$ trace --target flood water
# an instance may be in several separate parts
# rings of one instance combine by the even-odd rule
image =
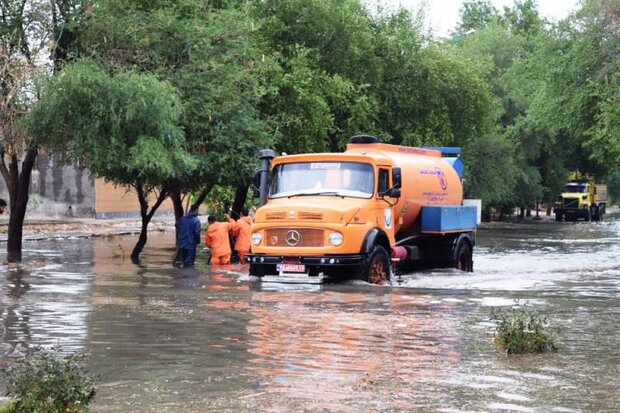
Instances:
[[[620,214],[598,223],[561,223],[495,224],[478,232],[473,274],[450,270],[406,274],[393,286],[373,286],[360,282],[314,286],[263,285],[249,281],[244,266],[209,267],[200,252],[195,270],[173,268],[171,264],[173,233],[151,234],[140,266],[133,265],[129,257],[135,236],[26,242],[22,269],[0,267],[1,333],[0,361],[2,365],[31,345],[60,345],[65,352],[85,352],[91,374],[96,378],[97,394],[91,412],[411,412],[620,412]],[[557,353],[508,357],[492,345],[495,323],[491,318],[491,309],[513,305],[516,299],[547,315],[558,349]]]

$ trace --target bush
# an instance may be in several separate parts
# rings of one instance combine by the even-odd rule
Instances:
[[[82,365],[83,356],[74,354],[62,357],[58,346],[48,350],[41,347],[37,347],[30,350],[23,358],[3,369],[3,373],[7,380],[6,395],[13,398],[12,402],[8,405],[8,412],[68,413],[88,412],[88,405],[95,395],[93,382]]]
[[[497,320],[494,342],[509,354],[538,353],[551,351],[555,351],[556,347],[550,334],[545,329],[547,322],[545,317],[534,310],[524,305],[521,307],[517,301],[517,304],[507,309],[494,310],[492,316],[493,319]]]

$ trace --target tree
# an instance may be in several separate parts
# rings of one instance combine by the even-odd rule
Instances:
[[[239,2],[202,3],[189,0],[180,0],[164,2],[130,2],[115,0],[97,6],[79,38],[79,47],[73,51],[78,56],[90,56],[112,72],[133,69],[149,73],[166,80],[177,89],[184,108],[180,125],[185,135],[185,148],[197,162],[197,168],[188,174],[167,183],[170,189],[176,216],[183,215],[181,194],[202,190],[198,203],[215,184],[247,187],[254,168],[256,149],[272,146],[273,134],[270,123],[257,109],[263,98],[272,87],[268,82],[270,74],[273,70],[270,58],[260,53],[253,40],[255,20]]]
[[[617,1],[599,0],[584,1],[582,9],[557,26],[553,32],[551,41],[545,43],[536,54],[543,82],[530,107],[530,116],[557,136],[565,161],[566,168],[592,174],[601,178],[618,169],[619,150],[617,104],[620,87],[618,62],[620,58],[620,39],[617,26],[620,7]]]
[[[422,35],[419,25],[405,9],[393,14],[373,17],[363,8],[358,0],[270,0],[257,2],[257,14],[265,19],[259,31],[264,47],[278,57],[282,75],[277,80],[275,93],[270,95],[262,107],[278,124],[283,137],[278,149],[290,152],[325,150],[337,151],[343,149],[349,136],[366,131],[374,132],[387,142],[410,144],[461,144],[490,129],[493,111],[489,92],[477,68],[461,55],[430,45],[430,39]]]
[[[90,169],[93,174],[120,185],[133,187],[137,193],[141,208],[142,228],[138,241],[132,252],[132,259],[136,262],[147,240],[147,227],[155,211],[170,193],[169,181],[191,174],[197,167],[195,160],[185,152],[184,137],[179,125],[182,108],[177,92],[168,83],[157,80],[153,75],[129,72],[111,76],[92,63],[78,62],[67,66],[45,86],[41,98],[32,110],[27,120],[28,131],[34,137],[40,139],[45,137],[48,148],[56,153],[61,161],[78,163]],[[155,203],[149,208],[148,199],[150,194],[155,196]]]
[[[465,193],[469,196],[474,196],[483,200],[485,209],[492,207],[500,207],[514,203],[514,188],[518,171],[513,158],[514,150],[514,144],[508,140],[495,134],[490,134],[481,137],[470,144],[465,151],[466,178],[465,183]]]
[[[19,127],[21,121],[36,101],[37,95],[33,89],[35,76],[52,72],[60,62],[62,55],[58,54],[57,39],[68,45],[70,41],[63,28],[66,23],[78,21],[84,17],[84,11],[79,0],[56,0],[52,1],[34,0],[5,0],[0,3],[0,171],[8,189],[11,215],[9,219],[7,249],[7,261],[19,263],[22,259],[22,231],[27,206],[31,172],[36,160],[40,147],[45,144],[45,137],[34,138]]]
[[[543,20],[539,15],[537,4],[536,0],[516,0],[512,8],[513,9],[505,7],[504,12],[504,18],[507,22],[509,27],[513,33],[526,37],[535,36],[539,34],[543,29]]]
[[[457,34],[465,33],[482,29],[488,27],[491,23],[500,21],[501,18],[497,9],[493,6],[489,0],[468,0],[464,2],[459,11],[461,19],[457,27]]]
[[[255,14],[261,20],[257,34],[259,44],[264,53],[273,56],[278,65],[278,71],[274,73],[271,92],[261,104],[261,111],[277,126],[276,149],[289,153],[330,150],[337,151],[343,149],[349,136],[363,130],[374,130],[375,104],[368,83],[378,69],[373,52],[370,16],[359,0],[270,0],[253,2]]]
[[[501,136],[496,140],[511,142],[511,150],[503,153],[506,163],[512,166],[510,178],[502,173],[496,177],[504,177],[504,184],[509,186],[500,191],[492,190],[486,206],[520,206],[523,210],[534,203],[540,195],[548,201],[555,197],[553,193],[558,187],[558,183],[563,176],[563,152],[558,150],[556,135],[532,116],[531,105],[538,97],[539,91],[546,86],[543,74],[546,70],[543,60],[538,60],[538,53],[549,40],[543,20],[538,16],[535,1],[517,1],[512,9],[505,8],[502,15],[495,14],[493,19],[487,19],[476,27],[477,32],[456,38],[456,43],[466,55],[472,56],[472,61],[481,67],[496,99],[502,103],[496,133]],[[463,21],[472,24],[472,15],[462,15]],[[485,148],[474,146],[483,153],[473,154],[477,158],[484,154]],[[466,12],[473,13],[473,9],[464,8]],[[477,9],[477,13],[490,14]],[[496,170],[498,164],[490,168]],[[486,173],[478,169],[478,173]]]

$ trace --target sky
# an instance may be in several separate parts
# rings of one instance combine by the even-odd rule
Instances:
[[[443,37],[448,36],[454,29],[459,19],[459,10],[464,0],[366,0],[366,2],[372,9],[377,3],[387,8],[397,8],[401,6],[415,13],[423,6],[426,11],[426,22],[432,30],[435,35]],[[571,11],[576,10],[579,0],[537,0],[540,15],[550,20],[556,21],[568,16]],[[506,6],[511,7],[513,4],[513,0],[491,0],[491,3],[500,11]]]

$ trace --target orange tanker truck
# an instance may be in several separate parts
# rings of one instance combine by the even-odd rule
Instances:
[[[440,150],[384,144],[374,136],[360,135],[351,138],[344,153],[322,153],[276,156],[272,150],[261,150],[258,155],[262,160],[261,168],[255,176],[255,194],[260,200],[251,231],[251,253],[246,258],[250,275],[285,281],[289,278],[313,280],[328,277],[358,277],[370,283],[379,284],[390,281],[394,267],[453,267],[465,271],[473,271],[472,257],[477,221],[476,206],[462,206],[463,195],[461,175],[463,164],[459,156],[443,157]],[[445,153],[460,154],[459,148],[443,148]]]

